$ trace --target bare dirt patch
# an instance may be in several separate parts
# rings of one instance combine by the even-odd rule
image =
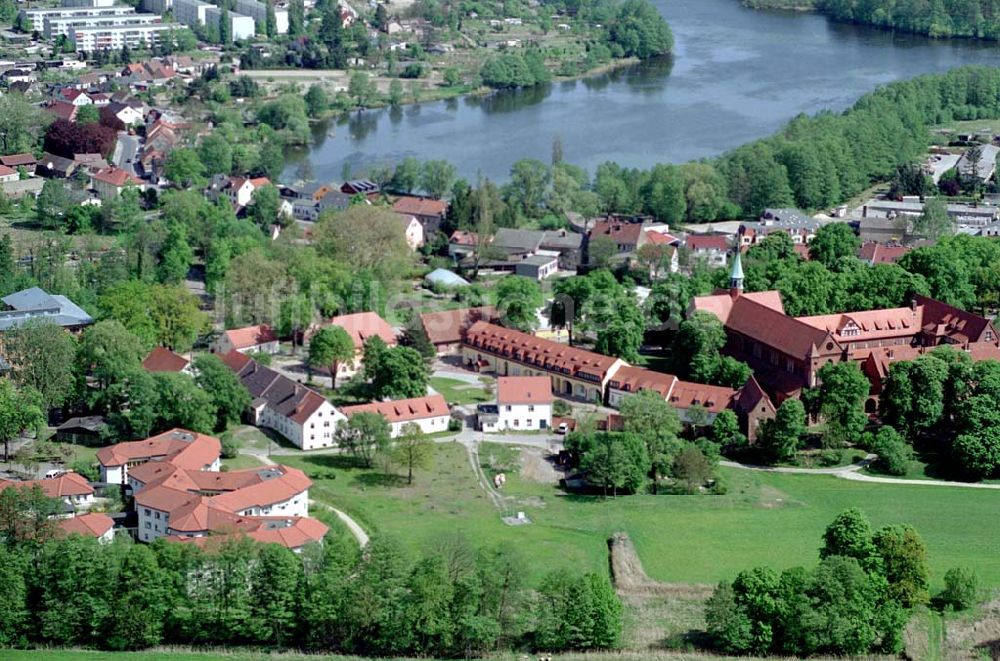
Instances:
[[[520,457],[521,466],[519,472],[522,478],[529,481],[545,484],[558,484],[562,474],[550,463],[541,449],[527,448],[521,450]]]
[[[1000,659],[1000,600],[993,600],[983,605],[976,617],[947,619],[945,624],[944,641],[944,658],[949,660]]]
[[[650,578],[646,573],[630,538],[626,533],[617,533],[608,541],[610,556],[610,564],[613,580],[616,590],[620,596],[685,596],[706,599],[711,595],[714,586],[702,584],[682,584],[658,582]]]

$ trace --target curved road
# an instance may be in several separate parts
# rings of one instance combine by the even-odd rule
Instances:
[[[857,463],[846,466],[818,469],[753,465],[725,460],[720,461],[719,465],[731,468],[764,472],[796,474],[830,475],[843,479],[862,482],[903,485],[935,486],[1000,490],[1000,484],[990,484],[935,480],[927,480],[907,479],[877,476],[860,473],[861,469],[866,467],[878,456],[874,454],[868,454],[864,459]]]

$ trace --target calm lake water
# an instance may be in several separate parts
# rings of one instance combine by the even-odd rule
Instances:
[[[681,162],[714,155],[775,131],[796,114],[844,108],[880,84],[972,63],[1000,64],[1000,46],[967,41],[937,42],[920,37],[833,23],[818,15],[747,10],[736,0],[653,0],[672,26],[676,41],[675,56],[587,79],[479,98],[467,98],[359,113],[326,126],[316,126],[313,148],[293,155],[286,177],[292,180],[304,174],[323,180],[339,180],[348,165],[356,173],[372,163],[396,162],[409,155],[422,159],[447,159],[457,166],[462,176],[474,181],[478,174],[504,181],[512,163],[527,156],[548,162],[554,137],[561,138],[566,160],[592,170],[609,159],[631,167],[647,167],[660,162]]]

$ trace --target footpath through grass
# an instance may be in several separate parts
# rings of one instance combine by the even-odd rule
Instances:
[[[561,494],[555,485],[529,481],[510,471],[503,493],[514,498],[511,509],[525,512],[532,524],[512,527],[503,523],[498,512],[475,481],[464,448],[456,443],[438,444],[433,465],[416,473],[413,485],[375,469],[355,468],[348,457],[328,455],[282,456],[281,461],[302,468],[316,480],[310,496],[345,510],[370,532],[391,534],[415,551],[437,550],[448,537],[460,533],[475,545],[485,546],[508,543],[524,556],[526,570],[534,581],[550,569],[565,567],[581,571],[607,571],[607,538],[617,530],[631,534],[649,575],[665,582],[714,583],[755,565],[768,565],[778,569],[816,563],[823,529],[840,511],[859,506],[877,526],[895,522],[913,524],[927,543],[934,588],[940,588],[944,572],[955,565],[974,568],[988,586],[1000,586],[1000,563],[995,562],[996,549],[1000,547],[1000,495],[986,490],[875,484],[848,481],[829,476],[777,474],[727,469],[721,471],[730,492],[722,496],[635,496],[604,499]]]

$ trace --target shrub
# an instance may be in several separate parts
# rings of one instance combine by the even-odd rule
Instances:
[[[887,426],[879,430],[871,443],[871,451],[878,455],[878,459],[872,465],[873,469],[886,474],[898,476],[905,475],[908,469],[909,463],[912,459],[912,450],[899,433],[891,427]]]
[[[566,400],[560,399],[555,399],[553,403],[552,410],[553,415],[560,417],[569,416],[572,412],[572,407]]]
[[[236,457],[239,453],[239,444],[235,439],[230,436],[221,438],[221,457],[225,459],[231,459]]]
[[[458,432],[463,429],[463,425],[462,421],[454,418],[449,420],[448,426],[448,430],[454,432]]]
[[[93,464],[83,460],[77,460],[71,464],[70,469],[84,477],[90,482],[97,481],[98,477],[98,472]]]
[[[939,600],[945,605],[957,610],[965,610],[975,605],[979,592],[979,584],[977,575],[972,569],[958,567],[948,570],[944,576],[945,589],[939,596]]]

